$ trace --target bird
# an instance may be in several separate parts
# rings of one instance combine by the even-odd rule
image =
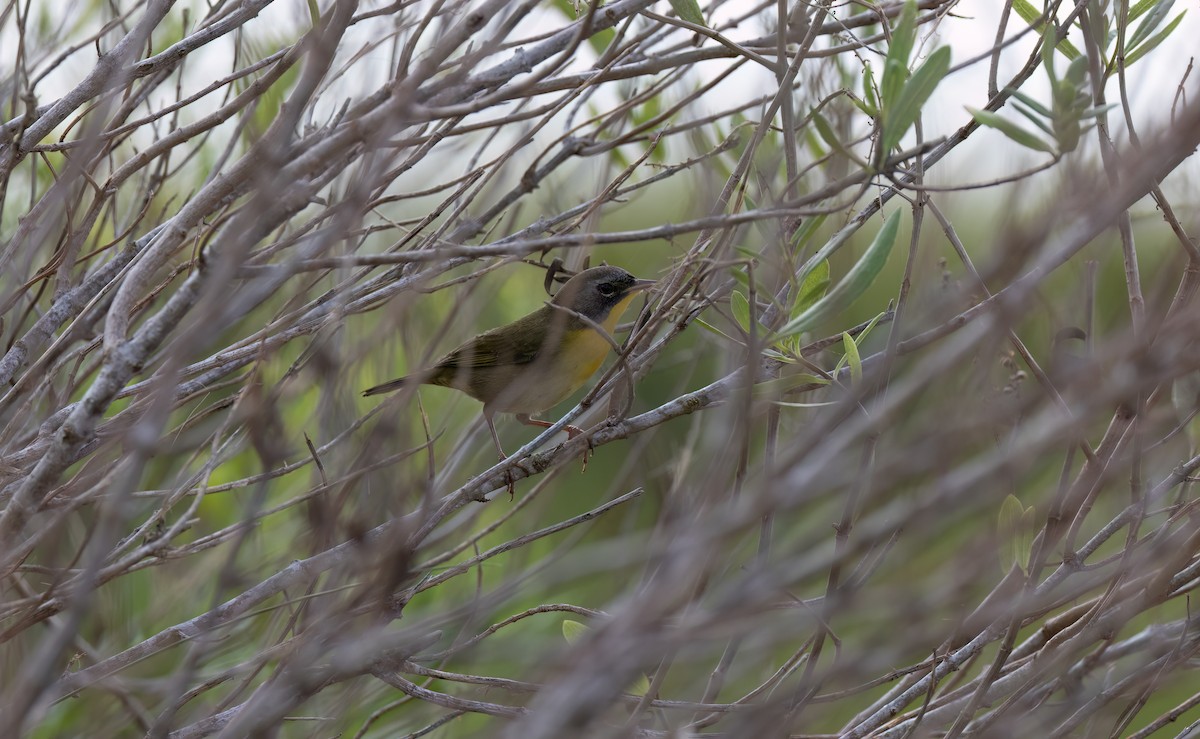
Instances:
[[[431,368],[374,386],[363,391],[363,396],[374,396],[422,383],[456,389],[483,403],[482,413],[501,460],[506,459],[494,423],[495,413],[512,413],[523,424],[549,429],[553,423],[532,417],[566,399],[587,381],[602,364],[611,347],[611,338],[622,315],[637,294],[655,284],[654,280],[639,279],[620,267],[600,266],[581,271],[567,281],[548,304],[511,323],[485,331],[442,357]],[[567,426],[570,439],[582,430]]]

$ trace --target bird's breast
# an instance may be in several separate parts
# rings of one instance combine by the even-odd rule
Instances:
[[[608,342],[591,327],[569,331],[564,335],[558,351],[552,355],[540,357],[522,369],[507,385],[495,393],[489,404],[495,412],[536,413],[549,409],[567,398],[588,380],[600,366],[610,348]]]
[[[485,400],[492,410],[500,412],[535,413],[549,409],[570,396],[593,376],[611,349],[610,341],[590,326],[579,326],[566,330],[557,350],[550,355],[543,354],[528,365],[502,388],[494,388],[496,392],[479,393],[474,396]],[[599,323],[610,336],[614,333],[619,319],[634,296],[630,295],[618,303]]]
[[[588,380],[600,366],[611,348],[609,342],[591,327],[570,331],[564,338],[562,350],[557,359],[558,369],[565,377],[569,377],[572,387],[568,394]]]

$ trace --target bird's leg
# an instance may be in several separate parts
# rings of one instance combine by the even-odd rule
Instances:
[[[533,418],[528,414],[516,414],[517,420],[524,424],[544,428],[551,428],[556,423]],[[584,433],[582,429],[569,424],[564,426],[563,429],[568,435],[568,439],[572,439]]]
[[[533,418],[528,414],[516,414],[516,419],[523,424],[529,425],[542,428],[550,428],[556,424],[543,420]],[[568,424],[562,428],[568,435],[568,439],[572,439],[584,433],[582,429]],[[585,450],[583,457],[583,467],[585,471],[591,451],[591,442],[589,438],[588,446]]]
[[[494,442],[501,462],[505,461],[507,457],[502,448],[497,432],[495,428],[492,414],[485,413],[484,418]],[[513,479],[511,470],[506,470],[505,473],[506,478],[507,490],[510,496],[510,501],[514,498],[515,492],[515,480]]]

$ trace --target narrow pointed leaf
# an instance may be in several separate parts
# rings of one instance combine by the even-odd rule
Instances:
[[[639,675],[630,687],[626,692],[632,695],[641,697],[646,695],[650,690],[651,685],[649,679],[644,675]]]
[[[863,71],[863,97],[865,105],[870,110],[869,114],[873,117],[878,116],[879,104],[876,94],[874,78],[870,64],[865,64]]]
[[[1043,13],[1026,0],[1013,0],[1012,7],[1014,11],[1029,25],[1034,25],[1035,23],[1044,22],[1042,19]]]
[[[1000,557],[1001,568],[1007,572],[1014,565],[1025,571],[1025,566],[1023,562],[1028,556],[1020,551],[1020,532],[1025,509],[1020,500],[1010,494],[1005,498],[998,513],[997,528],[998,540],[1001,548]]]
[[[1060,90],[1070,90],[1070,97],[1073,98],[1075,91],[1079,89],[1086,79],[1088,72],[1088,61],[1085,57],[1080,57],[1071,61],[1065,76],[1064,82],[1070,84],[1060,86]]]
[[[589,627],[582,623],[571,619],[564,619],[561,626],[564,639],[570,644],[575,644],[585,635]]]
[[[734,290],[730,296],[730,307],[734,318],[743,331],[749,333],[750,327],[750,312],[748,300],[740,291]]]
[[[1081,52],[1068,40],[1064,38],[1055,45],[1055,50],[1064,55],[1069,60],[1073,61],[1082,56]]]
[[[1094,107],[1086,110],[1081,113],[1081,117],[1088,118],[1096,118],[1103,115],[1109,111],[1119,107],[1119,104],[1115,103],[1112,103],[1101,106]]]
[[[907,67],[916,38],[917,18],[918,9],[915,0],[907,0],[901,12],[897,25],[893,28],[889,50],[887,58],[897,60],[902,66]]]
[[[787,393],[798,388],[814,385],[828,385],[829,381],[822,377],[806,373],[788,374],[783,377],[758,383],[753,386],[752,394],[755,399],[767,399],[776,400],[783,397]]]
[[[744,345],[744,340],[733,337],[716,327],[702,319],[696,319],[695,322],[699,326],[732,342],[740,345]]]
[[[887,59],[884,64],[883,79],[880,86],[880,95],[883,112],[889,110],[895,103],[903,89],[903,85],[908,76],[908,69],[895,60]]]
[[[1057,40],[1055,29],[1053,24],[1047,24],[1043,30],[1042,35],[1042,45],[1040,50],[1043,67],[1048,77],[1052,83],[1057,82],[1057,77],[1054,70],[1054,57],[1053,55]]]
[[[790,318],[798,316],[822,298],[828,291],[831,280],[828,260],[823,260],[818,266],[806,275],[797,292],[796,299],[791,312]]]
[[[1052,117],[1052,112],[1039,102],[1026,94],[1018,90],[1008,90],[1009,93],[1017,100],[1026,105],[1031,109],[1044,117],[1048,118]]]
[[[887,313],[887,310],[876,315],[859,334],[854,337],[856,345],[861,345],[867,338],[880,321]]]
[[[856,343],[849,333],[843,332],[842,337],[845,357],[850,370],[852,382],[857,385],[862,379],[862,366],[861,357]]]
[[[872,243],[843,279],[823,297],[779,330],[776,340],[801,333],[848,306],[866,290],[882,270],[896,241],[901,215],[897,210],[887,219]]]
[[[694,24],[707,27],[707,25],[698,3],[697,0],[670,0],[670,4],[675,11],[679,18]]]
[[[1017,548],[1019,556],[1019,565],[1023,571],[1028,572],[1034,543],[1038,526],[1038,515],[1035,506],[1029,506],[1024,511],[1021,518],[1019,533],[1017,539]]]
[[[1050,125],[1045,122],[1042,118],[1034,112],[1029,110],[1019,103],[1014,101],[1013,106],[1015,109],[1046,134],[1053,136],[1054,133]]]
[[[1170,22],[1167,27],[1150,38],[1144,43],[1132,52],[1127,55],[1125,65],[1127,67],[1139,60],[1159,45],[1171,34],[1180,23],[1187,11],[1183,11]]]
[[[897,24],[892,31],[891,42],[885,62],[880,91],[882,105],[885,110],[894,104],[908,77],[908,64],[915,41],[917,8],[914,0],[909,0],[905,4]]]
[[[1134,49],[1143,41],[1150,37],[1153,32],[1158,28],[1167,17],[1174,3],[1174,0],[1159,0],[1144,20],[1140,23],[1136,29],[1126,40],[1126,49]]]
[[[806,245],[815,233],[818,228],[825,222],[827,216],[823,214],[806,218],[800,227],[794,234],[792,240],[792,249],[799,249]]]
[[[1034,134],[993,112],[969,108],[966,108],[978,122],[982,125],[994,128],[998,130],[1014,141],[1029,148],[1051,154],[1055,153],[1054,147]]]
[[[1129,22],[1133,22],[1157,5],[1162,0],[1141,0],[1130,8],[1127,20]]]
[[[950,47],[944,46],[934,51],[925,62],[916,71],[904,86],[893,108],[885,108],[885,117],[882,150],[888,153],[895,147],[920,114],[922,108],[949,70],[951,57]]]
[[[826,118],[819,112],[813,112],[812,121],[818,134],[823,141],[833,149],[840,152],[845,151],[841,143],[837,138],[832,126]]]

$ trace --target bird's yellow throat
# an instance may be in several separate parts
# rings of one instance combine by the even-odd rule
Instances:
[[[610,342],[591,327],[584,327],[577,330],[567,332],[563,339],[562,351],[558,354],[560,365],[560,371],[569,372],[576,386],[583,384],[601,365],[611,348]],[[599,324],[610,337],[614,334],[619,321],[628,306],[636,296],[636,292],[627,296],[614,306]]]

